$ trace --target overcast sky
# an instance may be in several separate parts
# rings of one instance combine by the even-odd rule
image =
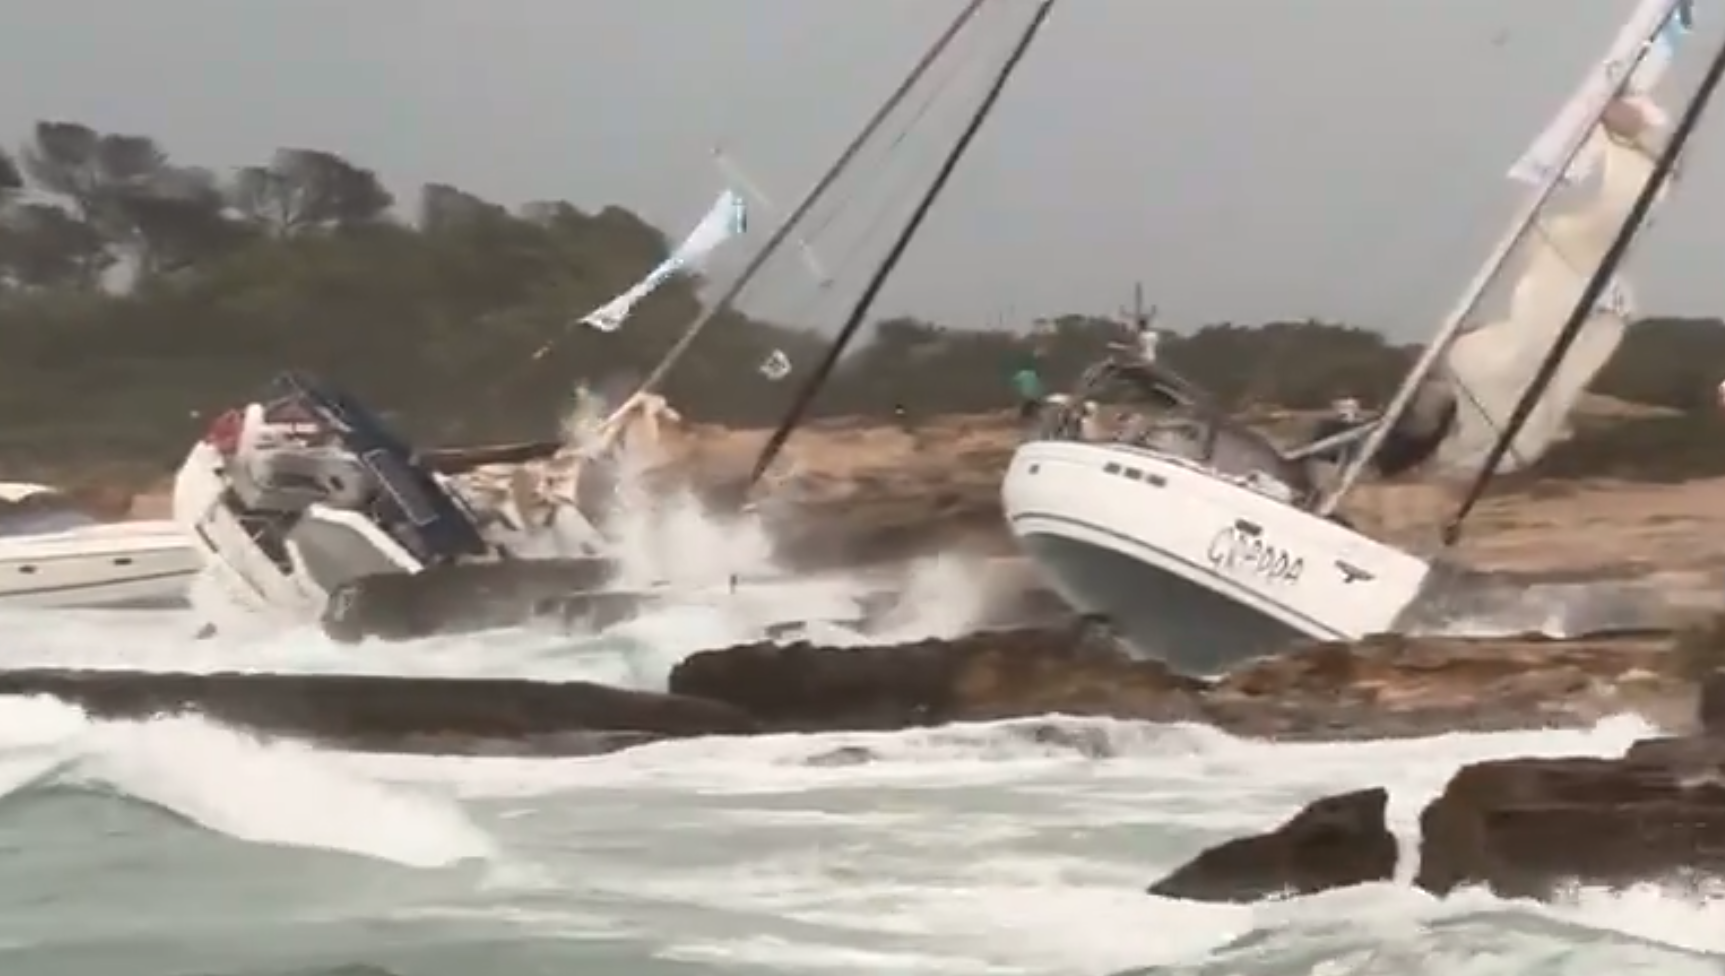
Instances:
[[[1172,326],[1308,315],[1349,320],[1410,337],[1430,328],[1500,232],[1513,198],[1501,173],[1602,51],[1635,0],[1065,0],[883,302],[882,312],[908,311],[959,324],[983,324],[994,315],[1116,310],[1140,278]],[[721,140],[780,204],[801,193],[959,6],[955,0],[8,0],[0,4],[0,129],[15,144],[38,117],[82,121],[102,129],[157,135],[178,159],[221,167],[263,160],[279,144],[329,148],[379,170],[404,199],[426,180],[448,181],[506,203],[561,197],[587,207],[621,202],[680,237],[722,186],[706,150]],[[1694,164],[1638,260],[1644,305],[1676,313],[1725,313],[1725,110],[1696,142]],[[1704,2],[1680,84],[1693,80],[1725,15]],[[932,161],[958,113],[905,147]],[[984,32],[998,49],[1012,25],[996,22]],[[995,0],[1023,17],[1026,0]]]

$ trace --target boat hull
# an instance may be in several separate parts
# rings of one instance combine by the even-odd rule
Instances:
[[[194,589],[194,604],[206,618],[231,622],[236,615],[264,617],[287,623],[311,623],[323,613],[331,594],[347,583],[375,573],[417,573],[422,566],[380,528],[356,513],[312,505],[276,537],[275,545],[265,544],[255,526],[249,528],[229,504],[229,483],[223,475],[221,457],[209,444],[199,443],[193,447],[175,478],[172,513],[201,557],[201,584]]]
[[[93,540],[87,543],[61,536],[44,545],[48,540],[35,540],[0,551],[0,607],[40,609],[161,609],[187,606],[189,585],[201,566],[198,555],[190,546],[173,539],[154,545],[112,545]]]
[[[1248,658],[1278,651],[1297,639],[1346,640],[1393,629],[1403,609],[1417,598],[1429,570],[1424,561],[1241,484],[1164,455],[1125,445],[1040,440],[1018,448],[1002,486],[1003,508],[1017,541],[1055,591],[1077,610],[1100,617],[1138,654],[1161,658],[1187,673],[1214,674]]]

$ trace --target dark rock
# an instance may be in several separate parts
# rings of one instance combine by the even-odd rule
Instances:
[[[839,647],[764,642],[698,653],[672,670],[671,690],[729,702],[776,728],[788,730],[888,729],[962,721],[988,721],[1061,714],[1168,722],[1204,722],[1237,734],[1271,738],[1350,739],[1585,725],[1673,693],[1678,680],[1655,672],[1670,646],[1667,639],[1646,635],[1563,641],[1528,636],[1472,640],[1381,635],[1353,643],[1314,643],[1245,664],[1214,683],[1177,674],[1159,662],[1133,659],[1103,632],[1080,624],[982,632],[951,640],[931,640],[893,646]]]
[[[951,691],[961,659],[940,641],[877,647],[826,647],[803,642],[786,645],[765,642],[697,653],[677,664],[668,678],[671,692],[726,702],[775,727],[787,729],[890,729],[933,724],[949,712]]]
[[[859,746],[843,746],[811,756],[805,760],[805,764],[812,767],[841,767],[867,764],[878,760],[879,756],[867,748]]]
[[[1357,884],[1393,879],[1398,859],[1398,844],[1384,822],[1388,796],[1383,788],[1374,788],[1320,799],[1303,808],[1290,820],[1267,834],[1235,839],[1209,849],[1151,886],[1148,892],[1158,896],[1208,902],[1244,902],[1285,894],[1304,895]]]
[[[750,716],[727,704],[688,697],[626,690],[582,682],[556,683],[510,680],[328,675],[151,673],[108,671],[0,670],[0,695],[48,695],[79,707],[98,719],[137,719],[192,712],[238,728],[308,738],[349,749],[447,753],[584,754],[636,743],[647,737],[746,734],[759,728]],[[592,733],[633,733],[635,737],[597,736]]]
[[[1700,730],[1707,735],[1725,737],[1725,672],[1715,670],[1707,674],[1700,683],[1700,691],[1697,713]]]
[[[1071,751],[1086,758],[1097,759],[1117,758],[1119,751],[1105,729],[1090,725],[1065,725],[1045,722],[1017,725],[1012,731],[1037,745],[1048,746]]]
[[[664,736],[786,731],[887,730],[955,722],[1030,719],[1060,714],[1158,722],[1206,722],[1236,734],[1291,739],[1349,739],[1586,724],[1634,708],[1662,707],[1692,694],[1692,687],[1660,669],[1670,644],[1647,637],[1558,641],[1517,638],[1474,640],[1384,637],[1349,644],[1315,644],[1249,663],[1214,683],[1180,675],[1159,662],[1133,659],[1101,628],[1068,623],[885,646],[839,647],[764,642],[694,654],[672,670],[669,696],[572,683],[344,676],[181,675],[48,671],[0,672],[0,694],[52,693],[110,718],[193,710],[242,727],[311,737],[357,749],[518,751],[524,754],[581,753],[619,748],[628,737],[573,735],[598,731]],[[1096,758],[1112,754],[1106,734],[1100,740],[1063,744]]]
[[[1192,694],[1203,684],[1175,674],[1159,663],[1130,660],[1112,646],[1103,646],[1072,628],[984,632],[957,639],[850,648],[759,643],[696,653],[673,668],[668,685],[673,692],[729,702],[773,726],[786,729],[887,729],[961,721],[996,720],[1058,713],[1167,721],[1201,717]]]
[[[1669,654],[1670,635],[1634,634],[1567,640],[1522,636],[1473,639],[1377,635],[1354,643],[1324,642],[1295,647],[1283,654],[1247,662],[1223,677],[1201,697],[1205,716],[1212,723],[1239,735],[1283,738],[1373,738],[1434,735],[1452,731],[1479,731],[1582,726],[1635,707],[1628,694],[1649,698],[1674,695],[1679,680],[1656,673]]]
[[[617,569],[612,561],[595,558],[524,560],[436,566],[414,574],[391,573],[365,576],[334,590],[321,623],[330,639],[350,643],[369,638],[397,641],[521,624],[538,616],[556,615],[571,619],[597,613],[610,620],[633,609],[644,599],[638,594],[596,592],[614,579]]]
[[[1572,758],[1519,758],[1480,763],[1463,768],[1421,815],[1422,847],[1416,885],[1441,896],[1463,885],[1479,884],[1504,897],[1546,898],[1568,882],[1614,887],[1686,875],[1725,876],[1725,739],[1698,738],[1643,741],[1622,759]]]
[[[1082,625],[1057,629],[1017,631],[1010,640],[979,640],[970,645],[956,680],[950,720],[979,721],[1061,714],[1161,722],[1202,721],[1199,697],[1208,687],[1204,681],[1176,673],[1161,661],[1134,660],[1117,644]]]

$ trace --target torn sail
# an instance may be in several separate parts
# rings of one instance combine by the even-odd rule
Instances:
[[[1671,122],[1650,94],[1690,22],[1686,2],[1647,0],[1619,37],[1609,57],[1513,167],[1509,175],[1520,181],[1543,180],[1560,161],[1551,146],[1573,145],[1579,124],[1589,127],[1582,148],[1565,170],[1565,188],[1546,203],[1492,284],[1501,298],[1497,312],[1468,321],[1446,351],[1440,364],[1397,427],[1400,437],[1430,444],[1438,473],[1472,476],[1478,472],[1574,310],[1590,276],[1602,262],[1651,173]],[[1584,392],[1618,347],[1634,309],[1629,285],[1618,279],[1592,313],[1496,470],[1503,472],[1529,467],[1568,432],[1568,418]],[[1602,115],[1576,112],[1575,105],[1596,106],[1615,91],[1626,67],[1633,74]],[[1422,425],[1441,425],[1442,438],[1414,429]]]
[[[746,203],[741,195],[728,188],[723,192],[703,219],[669,256],[632,287],[581,319],[583,324],[608,332],[617,330],[631,313],[636,305],[678,272],[698,269],[707,257],[725,242],[744,233],[747,226]]]

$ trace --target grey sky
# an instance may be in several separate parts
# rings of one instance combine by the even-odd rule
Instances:
[[[1502,227],[1513,196],[1500,174],[1603,49],[1635,0],[1065,0],[881,308],[977,325],[1008,306],[1019,315],[1114,310],[1140,277],[1173,326],[1306,315],[1345,319],[1407,336],[1429,329]],[[0,6],[0,131],[15,144],[38,117],[157,135],[179,159],[221,167],[262,160],[279,144],[330,148],[378,169],[404,199],[424,180],[445,180],[507,203],[558,196],[588,207],[614,201],[640,210],[675,236],[694,223],[721,184],[706,148],[723,140],[782,204],[801,192],[958,6],[954,0],[282,0],[9,0]],[[1644,306],[1689,314],[1725,311],[1725,109],[1698,139],[1688,177],[1638,261]],[[1701,3],[1702,24],[1678,81],[1688,85],[1725,15]],[[952,122],[929,133],[950,140]]]

